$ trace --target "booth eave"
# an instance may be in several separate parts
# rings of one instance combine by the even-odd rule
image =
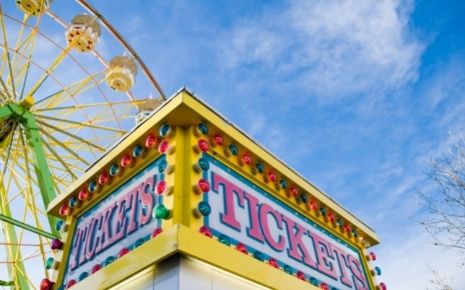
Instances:
[[[308,192],[356,227],[368,238],[367,242],[371,246],[379,243],[379,239],[376,233],[368,226],[314,185],[269,152],[226,119],[201,101],[185,88],[182,88],[148,117],[144,122],[140,124],[120,141],[110,149],[91,167],[79,178],[70,185],[65,193],[61,194],[49,204],[48,213],[57,216],[62,203],[67,201],[79,188],[97,174],[114,159],[143,136],[149,130],[161,122],[166,122],[175,126],[187,126],[199,122],[206,121],[222,130],[233,139],[246,148],[253,154],[257,155],[265,162],[290,179],[295,184]]]

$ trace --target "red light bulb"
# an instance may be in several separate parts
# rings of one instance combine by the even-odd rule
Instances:
[[[69,206],[65,203],[63,203],[59,210],[59,214],[62,216],[64,216],[69,215],[70,211],[70,210]]]
[[[248,254],[248,252],[247,248],[244,244],[240,243],[239,242],[236,246],[236,249],[240,252],[245,253],[243,254]]]
[[[210,189],[210,185],[208,181],[204,179],[200,179],[198,182],[198,187],[202,193],[205,193],[209,191]]]
[[[213,236],[209,228],[205,226],[201,226],[203,227],[200,227],[199,232],[204,235],[211,238]]]
[[[81,202],[82,201],[88,198],[89,197],[89,193],[87,189],[87,187],[83,187],[78,194],[78,198]]]
[[[158,236],[158,235],[162,233],[162,229],[160,228],[155,229],[152,233],[152,238],[154,238]]]
[[[51,290],[54,284],[55,283],[46,278],[45,278],[41,281],[40,286],[40,290]]]
[[[310,203],[310,207],[311,209],[316,211],[318,209],[318,205],[316,201],[312,200]]]
[[[344,226],[344,228],[347,233],[351,233],[351,226],[347,224]]]
[[[276,259],[272,258],[270,260],[269,258],[268,264],[273,267],[275,268],[279,268],[279,264]]]
[[[298,279],[306,281],[305,280],[305,274],[301,271],[297,271],[296,276]]]
[[[156,189],[157,194],[162,195],[166,188],[166,181],[162,180],[158,182]]]
[[[165,141],[162,141],[159,145],[158,149],[161,154],[163,154],[168,151],[169,146],[169,142],[167,140],[163,140]]]
[[[215,134],[213,138],[214,143],[219,146],[223,145],[224,144],[224,140],[222,136],[219,134]]]
[[[204,140],[205,139],[200,139],[197,144],[198,149],[202,152],[207,152],[209,150],[209,146],[208,141]]]
[[[269,171],[267,174],[268,179],[272,182],[275,182],[276,180],[276,175],[273,171]]]
[[[133,158],[130,154],[127,154],[123,155],[121,159],[120,164],[123,168],[128,167],[131,163],[133,159]]]
[[[101,185],[106,185],[104,184],[108,183],[109,179],[109,174],[106,172],[102,172],[99,177],[98,179],[98,183]]]
[[[76,283],[77,282],[73,279],[71,279],[71,281],[70,279],[66,285],[66,289],[68,289],[75,285]]]
[[[97,264],[93,266],[91,270],[91,272],[92,274],[100,270],[102,267],[100,264]]]
[[[328,213],[328,218],[331,223],[334,223],[335,221],[335,217],[333,213]]]
[[[145,145],[147,148],[151,148],[155,146],[156,145],[158,141],[157,137],[151,134],[147,136],[146,139]]]
[[[374,252],[370,252],[367,257],[368,260],[375,261],[376,259],[376,254]]]
[[[250,156],[246,153],[244,153],[241,158],[242,162],[247,165],[250,165],[252,162],[252,160]]]
[[[129,254],[129,249],[127,248],[123,248],[119,251],[118,256],[119,257],[121,257],[127,254],[128,252]]]
[[[295,186],[291,186],[289,190],[291,195],[294,197],[297,197],[298,195],[298,191],[296,187]]]

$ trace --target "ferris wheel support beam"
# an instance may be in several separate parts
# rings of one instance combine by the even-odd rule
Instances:
[[[32,113],[26,108],[17,104],[11,103],[0,107],[0,123],[2,120],[9,119],[20,122],[25,128],[27,142],[33,153],[33,164],[36,174],[37,180],[45,208],[46,209],[51,200],[56,197],[52,176],[45,157],[45,152],[42,144],[38,126]],[[53,236],[58,236],[58,233],[55,228],[54,225],[57,219],[49,215],[48,218]]]
[[[42,236],[51,239],[57,239],[60,237],[47,232],[40,229],[19,221],[8,216],[0,213],[0,220],[19,227],[31,232]]]
[[[13,281],[15,287],[19,289],[29,290],[30,288],[25,275],[26,272],[22,259],[20,248],[17,237],[16,232],[12,224],[4,222],[3,226],[5,238],[7,243],[11,243],[12,245],[7,252],[7,256],[9,261],[15,261],[15,264],[8,264],[7,266],[10,277],[14,277]],[[11,211],[7,198],[4,186],[2,180],[0,180],[0,200],[2,201],[0,205],[0,214],[8,216],[11,216]]]

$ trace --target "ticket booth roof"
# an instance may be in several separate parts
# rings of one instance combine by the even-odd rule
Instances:
[[[379,243],[379,239],[376,233],[372,229],[333,199],[277,158],[225,118],[219,114],[200,100],[191,92],[185,88],[182,88],[153,112],[145,121],[138,125],[117,143],[107,150],[105,154],[100,158],[79,178],[68,187],[67,191],[59,195],[49,204],[48,213],[59,217],[59,209],[62,204],[66,202],[85,184],[99,173],[126,150],[140,140],[149,130],[162,123],[167,123],[173,126],[178,126],[185,127],[195,125],[203,122],[207,123],[216,128],[240,145],[245,148],[252,154],[259,157],[265,163],[273,168],[281,175],[287,177],[287,179],[316,198],[319,202],[357,228],[367,239],[368,244],[371,246]]]

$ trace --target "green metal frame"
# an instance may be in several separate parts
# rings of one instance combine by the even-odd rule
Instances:
[[[33,165],[35,170],[40,191],[44,204],[47,209],[49,202],[55,198],[56,194],[51,172],[49,168],[36,121],[32,113],[27,109],[17,104],[11,103],[0,107],[0,121],[10,119],[18,121],[25,128],[27,142],[33,153]],[[52,238],[58,237],[59,235],[54,226],[57,219],[49,215],[48,218],[52,234],[42,231],[11,218],[11,210],[7,204],[0,205],[0,219],[8,223],[5,229],[11,243],[17,243],[17,237],[13,225],[18,226],[42,235]],[[16,287],[23,290],[29,289],[24,266],[20,261],[15,265],[22,273],[17,273],[17,277],[14,277]],[[14,244],[7,256],[13,260],[18,257],[21,262],[20,246]],[[3,185],[3,181],[0,180],[0,191],[5,194]],[[8,269],[11,276],[13,272],[12,266],[9,266]]]
[[[40,229],[36,228],[25,223],[23,223],[6,215],[2,214],[0,214],[0,220],[4,221],[10,224],[17,226],[34,233],[50,239],[57,239],[60,237],[59,236],[52,234]]]
[[[8,104],[0,108],[0,120],[8,118],[17,120],[24,126],[28,143],[34,154],[33,163],[42,197],[46,208],[51,200],[56,196],[51,173],[46,160],[44,151],[39,133],[39,129],[32,113],[18,104]]]

